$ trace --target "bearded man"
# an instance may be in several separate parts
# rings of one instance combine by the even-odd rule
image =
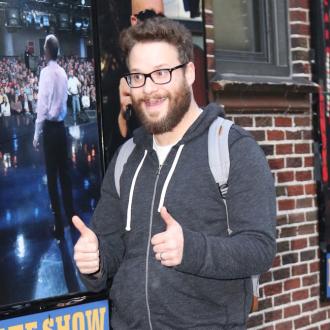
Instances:
[[[216,107],[203,111],[197,105],[193,97],[192,85],[195,79],[192,37],[188,30],[179,23],[157,16],[131,27],[122,34],[121,43],[126,56],[129,73],[125,75],[135,111],[143,126],[134,132],[135,147],[124,165],[120,181],[120,193],[116,188],[115,170],[118,153],[114,156],[104,179],[101,198],[93,216],[91,230],[78,217],[74,217],[74,223],[81,235],[75,247],[74,259],[85,283],[90,290],[98,291],[106,287],[109,279],[113,279],[110,294],[112,304],[111,323],[113,329],[245,329],[252,300],[251,276],[265,271],[271,266],[275,251],[275,195],[273,179],[262,151],[250,134],[235,125],[230,128],[228,144],[231,162],[226,206],[220,198],[218,188],[211,173],[208,160],[208,131],[211,124],[219,115],[220,109]],[[229,215],[232,231],[227,233],[226,210]]]

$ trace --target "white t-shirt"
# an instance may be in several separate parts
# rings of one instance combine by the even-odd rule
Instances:
[[[171,149],[177,142],[174,143],[169,145],[162,146],[158,145],[156,141],[154,135],[153,138],[153,148],[156,152],[156,153],[158,157],[160,167],[161,166],[164,164],[165,160]]]

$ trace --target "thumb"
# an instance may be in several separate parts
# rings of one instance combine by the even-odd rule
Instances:
[[[91,231],[85,224],[78,216],[73,216],[72,221],[76,229],[79,231],[82,236],[89,236],[89,235]]]
[[[167,207],[162,207],[160,211],[161,216],[163,219],[167,227],[176,223],[175,219],[169,214],[166,208]]]

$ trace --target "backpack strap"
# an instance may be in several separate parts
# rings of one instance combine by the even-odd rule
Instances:
[[[229,131],[233,123],[232,121],[219,117],[215,120],[214,120],[209,129],[208,136],[208,151],[209,163],[211,171],[216,182],[219,188],[220,194],[223,199],[225,199],[227,194],[228,186],[228,181],[230,165],[230,161],[228,143],[228,139]]]
[[[115,185],[118,196],[120,197],[120,180],[123,170],[124,166],[126,163],[129,157],[133,151],[135,147],[135,143],[133,142],[133,138],[131,138],[123,144],[120,149],[116,160],[114,172]]]
[[[227,229],[229,236],[232,232],[230,227],[228,211],[226,199],[228,188],[228,181],[230,166],[230,160],[228,140],[229,131],[234,122],[220,117],[219,117],[209,126],[208,139],[208,151],[209,165],[214,178],[218,186],[220,194],[225,206],[227,223]],[[253,290],[253,299],[251,308],[251,312],[254,312],[258,310],[259,282],[260,275],[252,275],[251,278]]]

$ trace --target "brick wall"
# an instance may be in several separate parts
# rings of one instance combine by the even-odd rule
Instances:
[[[330,329],[330,304],[320,302],[320,274],[318,236],[318,221],[316,195],[316,186],[314,176],[314,167],[311,108],[307,108],[305,112],[295,113],[289,108],[278,112],[269,113],[260,109],[253,111],[246,109],[242,111],[230,111],[226,114],[240,125],[252,133],[264,151],[266,155],[275,180],[277,197],[277,254],[271,270],[261,276],[260,303],[259,311],[250,315],[248,329],[270,330],[305,329]],[[289,0],[290,41],[291,45],[292,73],[293,78],[304,78],[311,79],[311,68],[309,56],[310,38],[309,7],[313,1],[303,0]],[[209,78],[215,73],[213,24],[216,19],[212,14],[212,0],[205,0],[206,37]]]

